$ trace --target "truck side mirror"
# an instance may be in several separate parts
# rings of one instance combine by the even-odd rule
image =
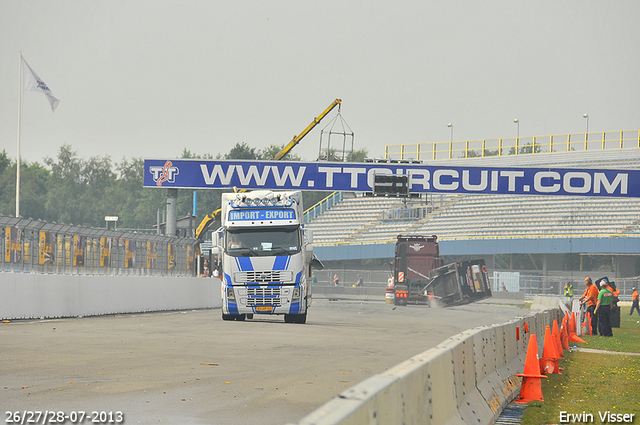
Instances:
[[[220,247],[222,243],[221,244],[222,237],[222,233],[221,229],[219,229],[213,233],[212,241],[214,247]]]

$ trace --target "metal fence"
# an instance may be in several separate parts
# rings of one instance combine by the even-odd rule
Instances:
[[[614,281],[620,292],[619,299],[623,301],[631,301],[632,287],[638,288],[640,283],[640,277],[620,278],[614,278],[613,271],[597,272],[586,272],[579,277],[573,277],[566,275],[545,276],[537,274],[502,270],[496,273],[489,271],[489,276],[493,292],[501,292],[501,284],[505,283],[505,289],[509,292],[524,292],[526,297],[537,295],[559,296],[564,295],[564,285],[568,282],[573,282],[573,297],[577,298],[581,296],[586,288],[582,279],[587,276],[591,276],[595,282],[597,278],[608,276],[610,281]],[[365,287],[383,287],[387,285],[387,280],[391,272],[389,268],[380,268],[364,270],[352,269],[337,269],[328,268],[321,270],[314,270],[318,286],[332,286],[334,276],[338,276],[340,286],[352,287],[361,275]]]
[[[358,270],[336,269],[327,268],[320,270],[314,270],[314,274],[316,275],[317,285],[324,286],[333,286],[333,280],[334,276],[338,275],[339,286],[351,287],[355,284],[359,277],[362,277],[364,287],[386,287],[388,280],[388,278],[391,273],[389,269],[367,270]]]
[[[575,278],[565,275],[545,276],[537,274],[533,274],[516,272],[508,272],[500,271],[493,274],[490,278],[493,291],[501,291],[501,287],[504,282],[507,292],[523,292],[527,295],[542,295],[557,296],[564,295],[564,287],[566,283],[571,282],[573,286],[573,297],[576,298],[581,296],[584,292],[586,287],[583,280],[587,276],[591,276],[594,282],[599,278],[607,276],[610,281],[614,281],[616,286],[620,291],[619,299],[625,301],[631,301],[632,291],[632,286],[637,288],[640,281],[640,277],[619,278],[615,278],[613,271],[596,272],[592,271],[583,273],[580,277]]]
[[[2,234],[0,241],[0,272],[13,272],[59,274],[121,275],[144,276],[195,276],[197,272],[195,259],[199,249],[196,239],[123,231],[50,223],[38,220],[0,216],[0,230]]]

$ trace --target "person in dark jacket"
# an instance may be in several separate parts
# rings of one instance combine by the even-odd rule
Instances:
[[[595,311],[598,317],[598,329],[601,336],[609,337],[613,336],[610,319],[611,313],[611,305],[613,301],[614,295],[609,286],[607,281],[604,279],[600,282],[601,289],[599,293]]]

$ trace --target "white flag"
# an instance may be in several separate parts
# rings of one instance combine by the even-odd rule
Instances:
[[[60,102],[57,98],[52,95],[51,91],[48,87],[36,73],[32,70],[23,57],[22,58],[22,62],[23,66],[22,70],[23,76],[23,91],[35,91],[43,93],[49,101],[53,112],[54,112]]]

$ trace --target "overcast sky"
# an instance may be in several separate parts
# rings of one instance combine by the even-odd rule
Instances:
[[[18,128],[19,52],[61,101],[54,114],[42,93],[28,92],[22,96],[22,158],[32,162],[56,156],[61,145],[70,144],[83,157],[110,155],[118,163],[122,157],[178,158],[185,147],[196,154],[223,154],[240,141],[259,148],[288,142],[338,97],[343,100],[342,115],[355,134],[355,149],[367,148],[371,157],[383,157],[386,144],[448,141],[451,135],[447,123],[453,123],[455,141],[516,136],[518,117],[522,136],[585,132],[585,113],[589,113],[589,131],[640,129],[640,3],[636,1],[430,1],[426,0],[366,1],[158,1],[107,0],[27,1],[0,0],[0,146],[15,160]],[[303,159],[316,159],[324,120],[295,150]]]

